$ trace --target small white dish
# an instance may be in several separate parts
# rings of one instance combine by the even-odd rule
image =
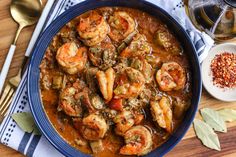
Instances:
[[[231,89],[217,87],[216,85],[213,85],[213,78],[210,66],[211,65],[211,61],[214,59],[215,55],[220,54],[225,52],[234,53],[236,54],[236,44],[232,43],[225,43],[223,44],[217,45],[212,48],[209,52],[208,56],[207,57],[203,62],[201,67],[202,77],[203,84],[206,90],[214,97],[219,100],[229,102],[236,101],[236,88],[229,88]]]

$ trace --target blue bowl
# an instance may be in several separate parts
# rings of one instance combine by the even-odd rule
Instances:
[[[147,155],[149,157],[154,156],[152,157],[162,156],[172,149],[182,138],[190,126],[193,120],[198,107],[199,102],[201,94],[201,89],[202,85],[200,69],[198,58],[196,54],[196,51],[188,35],[178,22],[174,19],[166,12],[162,9],[157,6],[145,1],[141,0],[137,1],[138,0],[99,0],[101,1],[93,0],[89,0],[76,5],[73,7],[66,11],[55,20],[50,25],[44,32],[40,37],[36,44],[34,51],[32,55],[29,67],[28,78],[28,83],[27,83],[30,106],[32,112],[35,119],[36,123],[43,134],[51,143],[56,149],[66,156],[84,157],[89,155],[82,153],[70,145],[59,135],[50,122],[44,110],[43,105],[41,100],[40,91],[39,77],[40,71],[39,66],[46,50],[52,39],[61,28],[72,19],[85,12],[99,7],[110,6],[117,6],[133,8],[141,10],[155,16],[160,19],[173,31],[180,42],[181,42],[190,63],[192,75],[192,92],[193,92],[191,105],[186,114],[181,125],[179,126],[166,142],[156,149]]]

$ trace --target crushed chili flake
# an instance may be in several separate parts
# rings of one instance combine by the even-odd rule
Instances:
[[[236,87],[236,54],[227,52],[225,52],[215,56],[213,60],[211,62],[211,69],[213,76],[213,84],[221,88],[232,88]]]

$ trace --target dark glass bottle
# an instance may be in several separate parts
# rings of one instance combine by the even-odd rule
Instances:
[[[188,14],[191,20],[196,27],[201,30],[206,32],[207,33],[213,38],[219,41],[222,41],[231,39],[235,37],[236,35],[236,10],[235,8],[236,4],[236,0],[187,0],[186,3]]]

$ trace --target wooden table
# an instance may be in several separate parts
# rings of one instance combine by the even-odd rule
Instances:
[[[228,124],[228,133],[218,133],[220,140],[222,149],[220,152],[209,149],[203,146],[199,140],[196,137],[192,126],[188,131],[181,142],[171,151],[165,156],[170,157],[186,157],[190,156],[199,157],[207,156],[212,157],[212,156],[217,157],[225,156],[230,157],[236,157],[236,122]],[[1,22],[0,30],[0,69],[1,69],[8,51],[9,46],[13,40],[17,28],[17,24],[11,18],[9,10],[10,0],[2,0],[0,4],[0,24]],[[20,35],[17,44],[16,52],[13,59],[8,77],[9,78],[17,74],[19,68],[22,62],[24,54],[32,33],[34,29],[34,26],[32,26],[24,29]],[[215,109],[226,108],[232,108],[236,109],[236,102],[231,103],[227,103],[219,101],[210,96],[204,89],[203,91],[201,101],[199,108],[208,107]],[[0,144],[0,157],[22,157],[23,155],[12,149]],[[200,117],[199,112],[196,118]]]

